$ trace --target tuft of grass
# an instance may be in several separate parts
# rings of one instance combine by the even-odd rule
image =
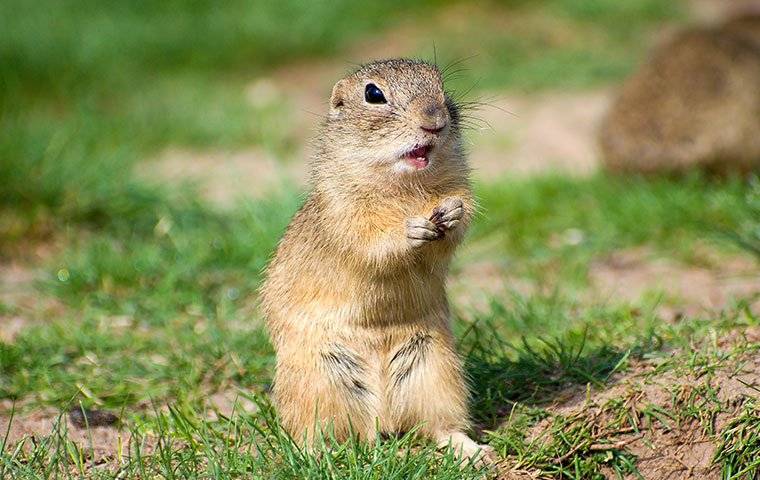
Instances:
[[[750,180],[750,186],[746,194],[746,198],[745,202],[748,213],[748,218],[734,229],[721,229],[719,233],[723,234],[728,240],[733,242],[740,248],[760,258],[760,179],[756,176]]]
[[[683,2],[659,2],[655,0],[636,0],[621,2],[606,0],[548,0],[537,2],[528,2],[520,0],[504,0],[476,8],[470,6],[456,10],[459,17],[467,17],[467,20],[436,25],[436,30],[443,33],[435,37],[437,50],[446,58],[468,59],[453,68],[450,75],[453,88],[465,90],[470,88],[490,90],[507,88],[515,90],[530,91],[552,88],[577,89],[603,85],[624,78],[645,55],[649,46],[650,33],[666,22],[682,21],[686,16]],[[419,50],[426,53],[430,47],[424,44]]]
[[[465,369],[470,377],[474,401],[472,410],[475,420],[487,429],[497,425],[516,403],[531,404],[544,402],[569,385],[582,384],[602,385],[612,373],[623,367],[634,346],[614,346],[604,341],[604,335],[616,324],[636,325],[638,332],[646,332],[648,328],[640,328],[654,319],[634,317],[619,309],[583,309],[576,315],[567,314],[574,309],[567,299],[537,297],[530,300],[531,308],[540,308],[546,316],[528,320],[533,313],[525,310],[525,303],[518,302],[508,307],[502,303],[488,314],[480,314],[471,322],[459,327],[466,328],[460,335],[460,349],[465,361]],[[538,332],[532,326],[533,321],[542,326]]]
[[[294,442],[281,428],[270,404],[262,397],[251,397],[259,407],[258,411],[251,415],[234,412],[231,416],[212,421],[207,420],[188,407],[171,407],[165,411],[157,411],[151,420],[135,422],[121,432],[123,448],[117,462],[98,464],[90,447],[75,444],[69,440],[66,419],[60,416],[50,436],[34,441],[28,439],[13,450],[0,449],[0,476],[10,476],[15,479],[62,478],[207,478],[229,479],[245,477],[260,479],[283,478],[388,479],[487,479],[487,472],[455,457],[452,451],[437,452],[432,445],[419,443],[413,432],[398,438],[379,439],[373,444],[351,441],[336,445],[327,432],[313,449],[305,449]]]
[[[739,415],[731,419],[720,433],[721,442],[715,454],[713,461],[722,465],[722,478],[727,480],[755,478],[760,470],[760,407],[756,399],[747,402],[743,407]]]
[[[641,337],[625,358],[632,360],[632,370],[626,362],[614,370],[622,372],[609,393],[607,385],[588,381],[584,396],[582,384],[572,387],[572,378],[567,378],[565,393],[556,407],[551,394],[513,403],[503,423],[488,433],[488,441],[501,455],[510,459],[515,469],[549,477],[566,479],[603,478],[601,471],[623,478],[630,476],[641,478],[636,457],[629,448],[636,441],[640,448],[651,448],[653,458],[665,454],[656,450],[680,437],[685,442],[695,437],[711,441],[716,447],[712,472],[722,471],[725,478],[753,478],[758,466],[754,459],[760,452],[757,442],[757,411],[753,395],[720,392],[722,387],[730,388],[728,380],[756,356],[758,345],[746,339],[723,345],[715,345],[709,338],[717,332],[739,332],[748,325],[757,325],[758,317],[745,316],[741,308],[727,314],[720,325],[708,318],[688,320],[682,324],[668,326],[658,325],[651,334],[665,344],[652,344],[651,338]],[[714,429],[718,415],[731,419],[719,432]],[[602,322],[597,328],[609,328]],[[665,431],[671,436],[659,438]]]

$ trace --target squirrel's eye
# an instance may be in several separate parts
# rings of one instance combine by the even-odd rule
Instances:
[[[365,99],[368,103],[377,104],[381,104],[388,103],[382,91],[374,84],[370,83],[365,88]]]

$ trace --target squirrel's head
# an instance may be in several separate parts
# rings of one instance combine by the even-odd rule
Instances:
[[[441,73],[436,66],[421,61],[404,59],[370,62],[336,83],[332,90],[329,113],[326,120],[327,138],[333,144],[324,146],[335,152],[346,152],[350,157],[342,160],[388,170],[400,175],[414,175],[436,169],[449,158],[460,155],[459,113],[456,105],[445,92]]]

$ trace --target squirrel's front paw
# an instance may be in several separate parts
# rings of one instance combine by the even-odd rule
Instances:
[[[459,224],[464,214],[464,207],[462,199],[457,197],[448,197],[442,201],[440,205],[434,209],[429,221],[434,223],[439,231],[444,232],[456,228]]]
[[[406,220],[406,225],[407,239],[413,247],[418,247],[428,242],[442,238],[444,233],[433,221],[423,217],[414,217]]]

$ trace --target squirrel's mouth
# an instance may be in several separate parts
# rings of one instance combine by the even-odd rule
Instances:
[[[425,168],[429,165],[429,160],[428,155],[432,149],[432,145],[424,145],[420,146],[416,146],[411,150],[401,156],[408,164],[418,170],[421,170]]]

